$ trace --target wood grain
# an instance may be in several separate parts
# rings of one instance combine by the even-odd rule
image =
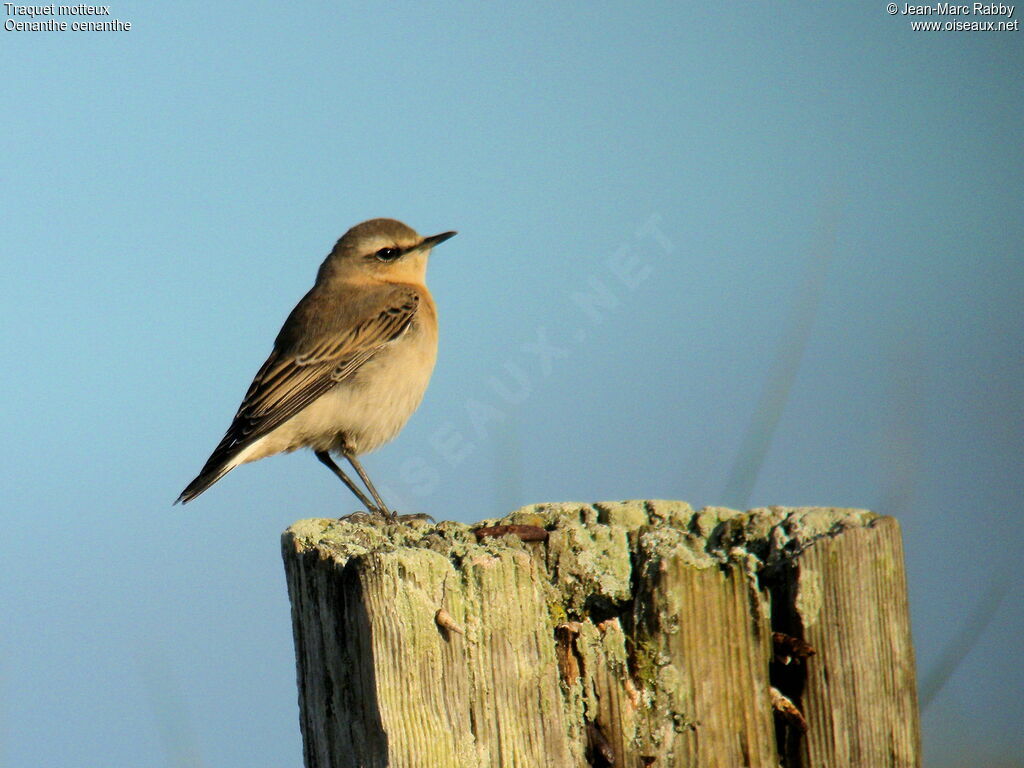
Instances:
[[[282,540],[296,646],[301,722],[307,768],[366,766],[452,768],[613,766],[617,767],[919,766],[917,711],[898,526],[894,521],[857,510],[771,508],[743,513],[714,507],[696,512],[683,502],[633,502],[537,505],[472,527],[454,523],[396,525],[307,519],[289,528]],[[773,661],[773,629],[807,641],[818,653],[786,665]],[[810,727],[804,734],[773,715],[773,684],[803,712]],[[548,535],[520,537],[515,532],[540,528]]]

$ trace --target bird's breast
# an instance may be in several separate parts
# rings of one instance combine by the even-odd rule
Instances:
[[[288,422],[297,435],[302,435],[304,444],[322,450],[346,448],[357,454],[369,453],[395,437],[419,405],[426,390],[436,361],[437,347],[436,325],[414,321],[403,335],[383,348],[348,378],[327,392]]]

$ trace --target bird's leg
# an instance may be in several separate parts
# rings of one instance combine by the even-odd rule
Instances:
[[[327,451],[316,451],[315,454],[319,461],[329,468],[356,496],[371,514],[386,514],[386,510],[383,509],[383,505],[379,508],[372,503],[371,501],[362,491],[337,465],[333,460]]]
[[[393,520],[397,517],[396,513],[390,510],[383,501],[380,495],[375,488],[366,472],[358,461],[354,454],[349,453],[345,453],[345,457],[357,472],[376,502],[379,510],[383,515]]]

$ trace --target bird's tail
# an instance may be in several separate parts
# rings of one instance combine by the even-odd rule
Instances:
[[[215,483],[237,464],[231,460],[226,460],[215,452],[196,478],[185,488],[174,503],[186,503],[197,497]]]

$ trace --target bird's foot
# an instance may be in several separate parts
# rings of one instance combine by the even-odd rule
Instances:
[[[381,521],[382,517],[378,511],[359,511],[344,515],[338,518],[339,521],[358,523],[372,523]]]
[[[358,523],[408,523],[418,521],[426,521],[435,522],[433,517],[425,513],[411,514],[400,514],[391,510],[374,507],[365,511],[353,512],[338,519],[342,521]]]
[[[391,519],[395,522],[406,523],[417,521],[425,521],[436,522],[433,517],[425,513],[409,514],[400,515],[394,512]]]

